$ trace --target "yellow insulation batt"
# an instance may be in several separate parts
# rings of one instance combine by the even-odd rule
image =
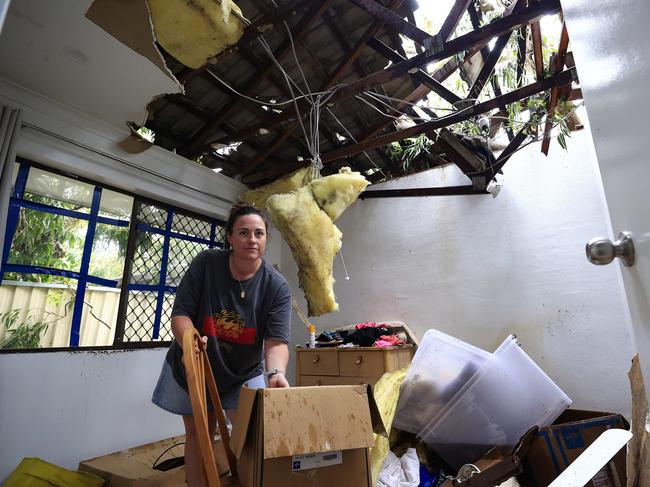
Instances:
[[[388,435],[390,435],[391,428],[395,413],[401,385],[409,368],[405,368],[397,371],[384,373],[373,388],[373,393],[380,413]],[[378,476],[382,466],[390,449],[389,442],[389,438],[375,434],[375,446],[370,449],[370,462],[372,478],[372,486],[376,485]]]
[[[289,193],[309,183],[309,167],[304,167],[288,175],[269,184],[247,192],[240,196],[240,200],[250,205],[260,209],[264,209],[268,198],[275,194],[280,194]]]
[[[359,172],[352,172],[348,166],[340,169],[339,174],[317,179],[311,182],[312,191],[318,204],[330,217],[334,221],[341,215],[344,210],[354,202],[369,183]]]
[[[311,186],[308,185],[290,193],[271,196],[266,204],[274,224],[282,234],[290,248],[299,269],[299,285],[304,290],[308,303],[308,315],[315,316],[337,310],[338,306],[334,299],[332,268],[333,260],[341,246],[341,233],[328,216],[317,204],[313,197]]]
[[[275,225],[281,233],[290,247],[295,260],[299,268],[299,282],[308,302],[308,314],[313,317],[338,310],[333,289],[334,280],[332,271],[334,258],[341,248],[342,234],[333,222],[358,196],[369,183],[361,174],[346,167],[336,174],[316,179],[299,189],[287,194],[277,194],[269,197],[266,206]]]
[[[230,46],[236,44],[242,35],[245,27],[239,7],[230,0],[147,0],[156,39],[165,50],[184,65],[196,69],[201,67],[212,58]]]

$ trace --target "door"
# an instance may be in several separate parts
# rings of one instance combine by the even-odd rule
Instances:
[[[618,260],[609,265],[620,265],[631,318],[633,334],[646,384],[646,395],[650,390],[650,142],[650,95],[648,91],[650,73],[650,0],[562,0],[564,13],[591,127],[613,229],[615,238],[621,230],[632,232],[635,251],[635,263],[628,268]]]

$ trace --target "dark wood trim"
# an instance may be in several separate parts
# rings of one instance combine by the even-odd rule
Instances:
[[[350,2],[374,16],[385,25],[394,29],[405,36],[415,41],[421,45],[428,39],[432,37],[430,34],[420,29],[415,25],[407,21],[392,10],[373,0],[347,0]]]
[[[471,185],[463,186],[436,187],[428,188],[395,189],[385,190],[366,190],[359,195],[359,199],[380,198],[409,197],[444,196],[467,195],[482,195],[489,194],[486,190],[476,189]]]

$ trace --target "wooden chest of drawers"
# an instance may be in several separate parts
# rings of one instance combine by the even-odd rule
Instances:
[[[296,385],[301,386],[330,385],[351,385],[365,383],[374,385],[384,373],[408,367],[415,352],[415,347],[411,346],[403,347],[389,347],[385,348],[369,347],[343,348],[296,348]]]

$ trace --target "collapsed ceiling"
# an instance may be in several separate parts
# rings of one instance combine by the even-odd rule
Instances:
[[[322,159],[322,175],[332,174],[345,165],[363,174],[373,183],[454,162],[470,178],[467,186],[413,190],[399,195],[486,193],[486,187],[511,155],[527,141],[541,138],[543,151],[547,152],[558,102],[580,98],[580,90],[571,86],[578,81],[568,48],[568,36],[565,26],[549,60],[544,63],[540,18],[562,13],[558,0],[494,0],[498,7],[486,16],[485,0],[455,0],[438,32],[427,32],[416,24],[416,0],[276,0],[244,0],[237,2],[244,16],[251,21],[238,43],[199,69],[190,69],[163,51],[167,66],[184,85],[185,93],[161,96],[151,103],[146,127],[155,133],[155,143],[254,187],[265,184],[310,163],[316,151]],[[508,44],[515,48],[511,86],[501,86],[494,70]],[[488,142],[500,133],[507,138],[500,150],[493,150]],[[525,120],[516,125],[505,123],[515,113],[526,112]],[[431,107],[432,96],[449,107],[443,114]],[[469,123],[477,127],[473,138],[458,128]],[[449,79],[460,72],[463,82],[450,87]],[[405,158],[405,150],[420,143],[422,150],[413,149],[410,158]],[[460,29],[463,21],[471,28]]]

